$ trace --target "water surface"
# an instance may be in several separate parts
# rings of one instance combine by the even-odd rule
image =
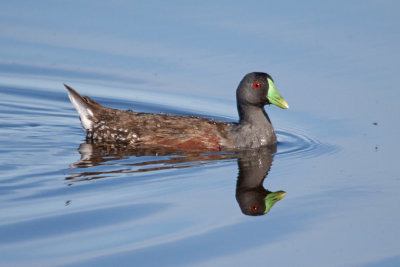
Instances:
[[[354,3],[342,2],[340,7],[316,2],[284,4],[262,4],[257,8],[237,3],[189,5],[184,3],[164,4],[156,1],[152,6],[121,2],[112,5],[100,4],[95,7],[86,4],[44,2],[32,4],[1,3],[0,12],[0,187],[0,264],[6,266],[76,266],[136,265],[141,266],[255,266],[268,264],[284,266],[395,266],[400,263],[399,222],[400,181],[398,159],[400,128],[397,122],[400,115],[397,69],[399,69],[397,4],[391,1]],[[244,74],[253,70],[269,72],[291,108],[287,111],[272,107],[265,107],[277,131],[279,142],[275,150],[264,150],[204,154],[151,150],[132,150],[122,147],[87,144],[77,115],[62,84],[66,83],[105,105],[120,109],[202,116],[228,121],[237,120],[234,90]],[[262,199],[273,192],[282,192],[266,214]],[[247,216],[253,212],[262,216]]]

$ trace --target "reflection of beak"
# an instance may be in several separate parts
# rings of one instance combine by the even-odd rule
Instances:
[[[284,109],[288,109],[289,107],[289,106],[282,96],[279,93],[275,87],[275,86],[272,80],[268,78],[268,83],[269,87],[268,91],[267,98],[270,103],[275,105],[279,107]]]
[[[268,194],[267,195],[265,198],[265,206],[266,208],[264,214],[268,213],[269,211],[275,203],[282,199],[286,194],[286,192],[284,191],[278,191],[276,192],[272,192]]]

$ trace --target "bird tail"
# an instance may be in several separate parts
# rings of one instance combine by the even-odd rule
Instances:
[[[102,106],[95,101],[86,96],[81,95],[68,85],[64,84],[68,91],[68,95],[71,102],[76,109],[79,115],[83,128],[88,132],[92,130],[94,125],[95,117],[94,113],[96,110],[96,106]]]

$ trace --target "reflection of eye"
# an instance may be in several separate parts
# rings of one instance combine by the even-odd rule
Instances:
[[[254,82],[253,86],[255,89],[259,89],[261,86],[259,82]]]
[[[258,205],[255,204],[251,206],[251,210],[254,212],[256,212],[258,209]]]

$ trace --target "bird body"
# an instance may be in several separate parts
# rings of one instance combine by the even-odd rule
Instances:
[[[264,109],[264,105],[272,102],[267,96],[273,89],[277,94],[282,108],[288,108],[286,103],[273,86],[272,78],[266,73],[250,73],[244,77],[237,90],[237,99],[240,123],[218,121],[211,119],[193,116],[184,116],[165,114],[142,113],[128,110],[121,110],[105,107],[88,97],[82,96],[69,86],[65,85],[69,92],[69,98],[77,110],[83,127],[87,134],[87,139],[98,142],[115,143],[122,143],[137,147],[162,147],[189,151],[198,150],[211,152],[243,148],[253,148],[276,144],[277,140],[275,133],[269,118]]]

